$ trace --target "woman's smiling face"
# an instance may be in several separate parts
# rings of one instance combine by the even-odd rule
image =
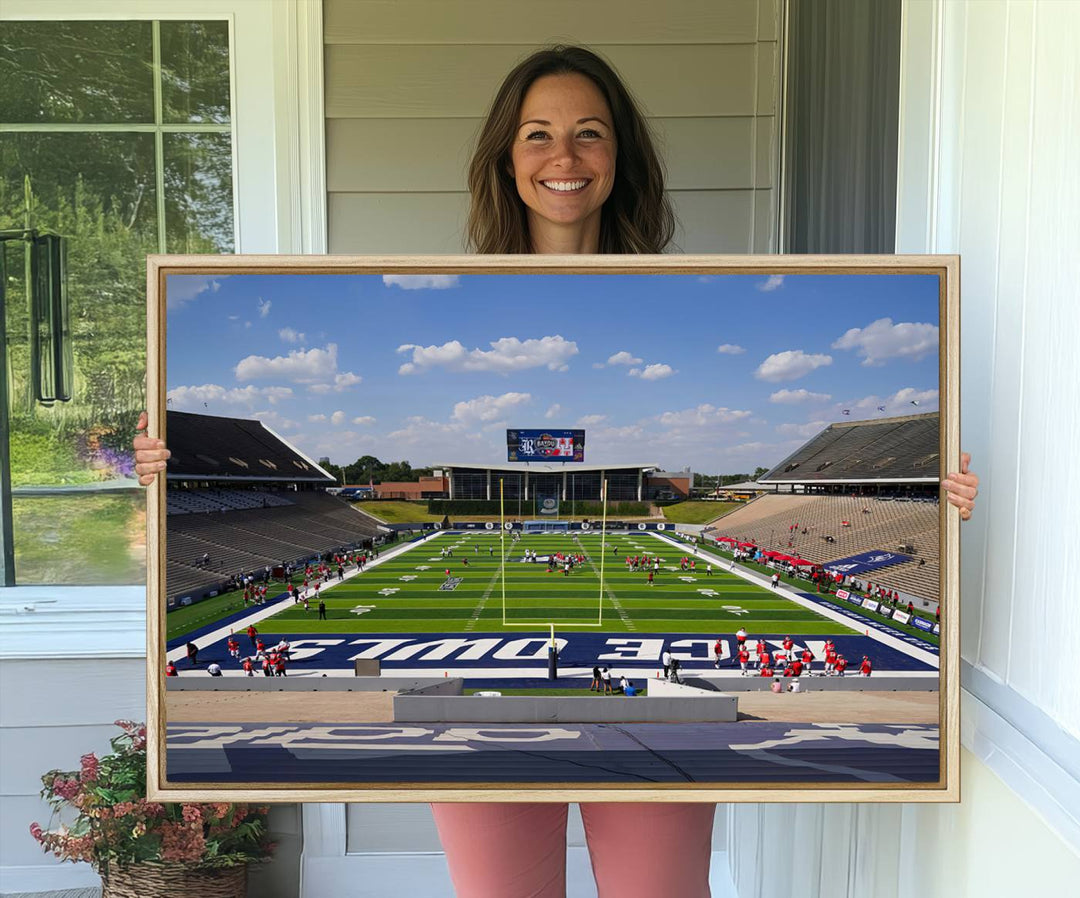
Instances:
[[[601,91],[589,78],[577,73],[542,76],[534,82],[525,95],[519,115],[519,124],[511,150],[511,163],[518,193],[527,208],[530,234],[535,244],[545,232],[589,232],[598,238],[601,209],[613,188],[617,147],[611,113]]]

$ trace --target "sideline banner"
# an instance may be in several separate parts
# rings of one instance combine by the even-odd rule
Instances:
[[[850,576],[876,570],[893,565],[913,560],[913,556],[894,552],[876,551],[871,551],[836,560],[823,565],[824,569],[831,573],[839,573]]]

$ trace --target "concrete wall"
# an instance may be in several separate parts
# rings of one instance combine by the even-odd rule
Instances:
[[[734,722],[737,718],[737,699],[716,692],[703,695],[686,697],[610,696],[569,697],[555,696],[502,696],[498,697],[399,695],[394,697],[394,717],[396,722],[436,722],[443,721],[500,723],[633,723],[694,722]]]
[[[934,677],[923,677],[873,676],[866,678],[856,674],[843,677],[778,677],[786,690],[791,680],[798,679],[803,692],[821,691],[880,692],[900,691],[909,692],[938,691],[938,679]],[[684,682],[692,686],[713,689],[728,693],[770,691],[774,677],[749,676],[719,679],[712,681],[705,678],[684,678]],[[661,681],[649,680],[649,693],[654,696]]]

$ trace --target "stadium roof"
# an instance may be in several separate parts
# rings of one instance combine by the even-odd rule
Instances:
[[[934,413],[835,424],[831,425],[759,479],[759,484],[850,483],[867,482],[934,483],[938,481],[940,444],[939,414]]]
[[[648,471],[660,471],[660,466],[656,464],[624,464],[588,465],[572,462],[508,462],[499,464],[436,464],[431,467],[449,470],[459,469],[539,473],[580,473],[630,469]]]
[[[720,491],[761,491],[766,489],[763,485],[755,481],[743,481],[743,482],[731,484],[726,484],[718,488]],[[708,488],[711,492],[716,488],[710,487]]]
[[[304,454],[267,428],[261,421],[229,418],[173,411],[166,412],[167,443],[172,454],[167,464],[167,479],[242,482],[290,482],[335,483],[336,479]]]

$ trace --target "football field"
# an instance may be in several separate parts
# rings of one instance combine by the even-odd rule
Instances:
[[[729,572],[717,561],[698,556],[695,571],[681,569],[680,560],[691,550],[648,533],[607,535],[602,553],[599,534],[529,534],[514,542],[487,531],[433,537],[336,585],[328,584],[321,589],[328,619],[318,620],[317,603],[291,605],[265,623],[292,633],[470,633],[522,628],[546,629],[552,623],[558,632],[600,630],[609,633],[732,633],[741,626],[753,633],[845,634],[848,628]],[[550,570],[545,557],[557,552],[586,558],[566,574],[561,564]],[[651,571],[658,556],[660,563],[650,586],[645,569],[631,571],[625,563],[626,556],[648,556]],[[525,561],[526,550],[536,553],[538,561]]]

